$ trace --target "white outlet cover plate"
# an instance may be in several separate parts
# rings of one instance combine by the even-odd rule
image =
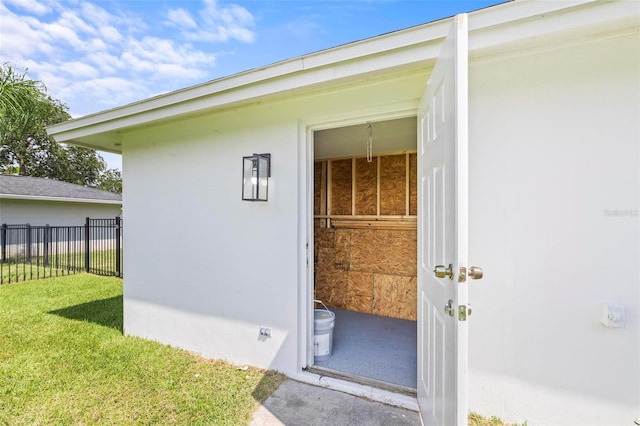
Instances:
[[[621,328],[625,328],[625,306],[617,304],[608,304],[604,303],[606,304],[602,304],[602,316],[601,321],[606,327]]]

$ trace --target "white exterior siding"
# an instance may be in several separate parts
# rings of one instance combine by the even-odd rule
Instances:
[[[299,121],[317,121],[320,114],[333,120],[385,110],[390,99],[415,105],[425,83],[425,74],[414,74],[395,80],[388,80],[264,106],[260,105],[198,118],[126,134],[123,143],[124,170],[127,180],[123,195],[126,206],[127,232],[125,236],[127,271],[125,279],[124,326],[126,333],[158,340],[212,357],[279,370],[291,375],[297,373],[300,359],[307,357],[298,351],[300,327],[299,292],[305,290],[306,282],[300,282],[299,250],[306,243],[304,234],[299,234],[299,207],[306,201],[299,198],[300,185],[306,185],[306,177],[299,174],[299,150],[305,150],[304,141],[299,142]],[[269,182],[269,201],[265,203],[241,201],[241,161],[243,156],[263,152],[272,153],[272,176]],[[272,337],[264,341],[258,339],[259,326],[272,327]]]
[[[470,17],[469,242],[471,263],[485,268],[485,279],[470,282],[469,398],[471,410],[529,424],[630,424],[640,416],[640,217],[640,66],[637,9],[629,2],[570,3],[522,1],[500,6]],[[122,144],[125,181],[124,194],[127,228],[125,235],[124,332],[237,363],[276,369],[295,377],[306,364],[311,324],[305,248],[311,234],[309,181],[312,156],[307,135],[315,130],[415,114],[432,62],[417,70],[418,58],[435,58],[443,21],[424,28],[425,46],[400,47],[398,39],[386,37],[292,61],[96,115],[59,128],[65,140],[83,144]],[[241,158],[252,153],[273,154],[268,203],[241,202]],[[625,328],[607,328],[600,323],[602,303],[624,304],[627,316]],[[271,327],[273,336],[265,340],[258,336],[260,326]],[[389,43],[390,53],[369,48]],[[323,67],[313,68],[313,60],[322,61]],[[409,31],[398,37],[417,38]],[[194,113],[189,119],[171,116]]]
[[[638,213],[640,189],[640,55],[639,35],[597,41],[573,47],[494,60],[474,61],[471,66],[470,157],[470,262],[483,266],[486,272],[484,280],[470,283],[470,299],[474,309],[470,324],[470,408],[487,415],[497,415],[508,421],[528,420],[529,424],[629,424],[640,415],[640,333],[638,318],[640,295],[640,233]],[[626,328],[607,328],[600,323],[602,302],[625,304],[627,315]],[[635,216],[609,217],[608,210],[635,210]]]
[[[91,203],[79,202],[51,201],[10,199],[0,199],[0,224],[6,224],[57,225],[84,225],[86,217],[97,218],[112,218],[122,215],[122,209],[120,204]]]
[[[135,133],[126,138],[124,168],[129,180],[123,197],[127,200],[127,219],[132,223],[126,235],[125,262],[130,262],[125,283],[125,333],[155,339],[217,358],[292,372],[296,357],[297,309],[297,227],[296,122],[287,125],[280,120],[265,124],[259,115],[244,115],[248,121],[233,125],[234,113],[224,117],[204,118],[145,133],[144,137],[153,139],[151,151],[137,142]],[[272,172],[268,203],[251,203],[241,201],[241,158],[254,152],[272,152]],[[259,326],[272,327],[273,337],[263,342],[258,340]]]
[[[624,423],[638,414],[639,337],[638,322],[638,217],[606,217],[607,209],[638,209],[639,151],[637,59],[623,53],[638,48],[638,36],[521,56],[471,61],[470,191],[470,260],[486,269],[486,279],[470,283],[473,308],[470,339],[471,409],[533,424],[578,422],[584,424]],[[399,81],[328,93],[271,105],[250,107],[126,134],[123,145],[127,183],[124,196],[127,212],[125,300],[125,331],[182,347],[210,356],[296,374],[300,365],[304,323],[298,305],[301,290],[298,250],[305,236],[299,233],[299,186],[305,178],[299,174],[299,125],[381,113],[391,93],[401,93],[394,105],[416,104],[426,74],[412,74]],[[271,152],[273,170],[267,203],[241,202],[240,157],[255,152]],[[600,303],[615,302],[626,304],[628,315],[625,329],[609,329],[600,324]],[[272,327],[272,338],[263,341],[258,338],[259,326]]]

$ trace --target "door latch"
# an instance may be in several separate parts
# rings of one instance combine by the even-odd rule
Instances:
[[[458,281],[462,283],[462,282],[466,282],[467,278],[470,278],[476,280],[482,279],[483,275],[483,268],[475,266],[471,266],[468,270],[466,267],[460,267],[459,270]]]
[[[434,273],[437,278],[442,278],[449,277],[449,279],[453,280],[453,265],[449,264],[447,268],[443,265],[439,265],[435,266]]]
[[[444,310],[446,314],[452,317],[454,316],[453,300],[450,299],[445,306]]]
[[[467,319],[468,314],[467,307],[466,305],[459,305],[458,308],[458,317],[459,321],[466,321]]]

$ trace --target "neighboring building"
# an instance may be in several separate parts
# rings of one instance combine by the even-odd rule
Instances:
[[[0,224],[61,225],[84,225],[86,217],[97,218],[113,218],[122,214],[122,195],[78,185],[44,178],[12,175],[0,175]]]
[[[53,126],[49,131],[57,140],[124,154],[128,270],[124,282],[124,332],[233,362],[280,370],[291,377],[419,409],[426,424],[465,424],[467,409],[529,424],[632,424],[640,415],[640,125],[640,14],[638,2],[516,1],[469,13],[453,19],[446,19],[300,57]],[[377,324],[394,316],[418,328],[411,359],[382,356],[397,334],[380,326],[376,340],[360,340],[348,365],[360,368],[380,358],[389,360],[379,371],[414,365],[416,399],[391,380],[322,366],[314,358],[314,299],[320,294],[336,312],[365,315]],[[270,153],[270,178],[250,175],[266,156],[245,164],[243,157],[255,153]],[[268,183],[268,202],[246,202],[261,186],[241,192],[241,185]],[[369,135],[373,140],[373,162],[363,161]],[[334,356],[353,339],[343,336],[334,342]],[[470,264],[485,268],[482,281],[467,280],[480,274]],[[337,319],[335,332],[347,324]]]

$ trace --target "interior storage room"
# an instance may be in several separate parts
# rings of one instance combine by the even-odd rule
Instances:
[[[314,367],[329,373],[410,390],[416,388],[417,246],[417,192],[416,117],[367,123],[314,132],[314,245],[315,297],[336,313],[332,354],[327,360],[316,361]]]

